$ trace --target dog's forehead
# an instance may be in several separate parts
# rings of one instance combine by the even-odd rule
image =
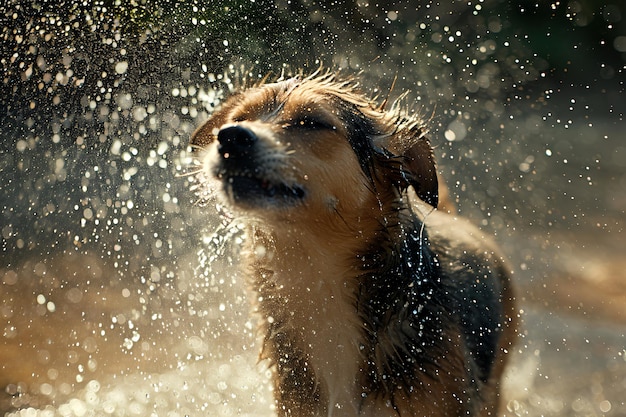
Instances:
[[[329,99],[333,95],[331,90],[324,86],[311,80],[304,80],[297,78],[292,78],[286,80],[267,84],[261,87],[263,90],[267,90],[270,94],[266,94],[267,98],[272,100],[275,104],[283,106],[289,102],[293,102],[293,104],[308,104]]]
[[[288,96],[297,88],[303,84],[301,80],[297,78],[290,78],[290,79],[269,83],[265,84],[260,87],[263,89],[268,89],[272,90],[275,94],[279,95]]]
[[[253,119],[282,114],[317,108],[321,105],[339,99],[333,91],[325,86],[315,83],[310,80],[303,80],[296,78],[265,84],[245,90],[237,100],[238,105],[234,106],[231,115],[233,119]]]

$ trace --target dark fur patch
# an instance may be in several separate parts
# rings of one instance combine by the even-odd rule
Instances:
[[[404,214],[402,223],[385,229],[379,245],[374,245],[369,253],[364,256],[364,273],[360,278],[357,307],[365,325],[367,345],[364,349],[368,366],[368,384],[375,395],[384,394],[393,405],[396,393],[400,390],[408,397],[415,390],[424,389],[423,385],[429,381],[438,381],[455,376],[458,372],[452,357],[463,351],[451,337],[455,329],[464,325],[463,311],[465,303],[472,304],[472,298],[460,299],[458,289],[446,284],[436,254],[432,251],[425,229],[411,212]],[[471,357],[460,357],[468,378],[456,383],[462,387],[463,407],[468,413],[474,411],[478,405],[480,384],[470,382],[482,379],[482,374],[471,362]],[[468,327],[467,333],[472,335],[474,330]],[[491,358],[493,352],[484,354]]]

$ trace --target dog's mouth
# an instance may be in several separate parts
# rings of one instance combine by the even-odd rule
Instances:
[[[213,172],[216,178],[221,181],[224,193],[231,203],[247,209],[262,208],[279,208],[296,204],[305,198],[305,189],[290,175],[286,176],[284,171],[288,171],[285,161],[286,157],[284,150],[275,149],[267,143],[253,130],[245,126],[236,124],[222,127],[217,136],[217,145],[216,149],[218,158]]]
[[[234,203],[255,206],[266,206],[271,205],[276,206],[293,205],[301,201],[305,198],[305,191],[303,187],[297,184],[290,184],[283,182],[275,182],[247,171],[235,172],[231,172],[221,169],[216,172],[217,178],[221,180],[225,194]]]

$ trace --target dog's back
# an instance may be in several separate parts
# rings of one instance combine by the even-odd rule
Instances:
[[[463,343],[469,358],[468,362],[472,368],[471,375],[481,381],[483,388],[477,395],[483,404],[483,415],[497,415],[499,396],[499,384],[510,349],[516,336],[517,314],[514,301],[514,294],[510,277],[511,271],[496,247],[484,233],[465,220],[440,211],[433,211],[424,221],[429,238],[431,250],[436,254],[442,275],[442,279],[452,296],[453,308],[461,330]]]

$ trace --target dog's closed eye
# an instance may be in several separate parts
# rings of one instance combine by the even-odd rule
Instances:
[[[293,121],[287,124],[288,127],[293,127],[306,129],[311,130],[336,130],[335,124],[322,118],[315,116],[302,116],[304,117],[299,117]]]

